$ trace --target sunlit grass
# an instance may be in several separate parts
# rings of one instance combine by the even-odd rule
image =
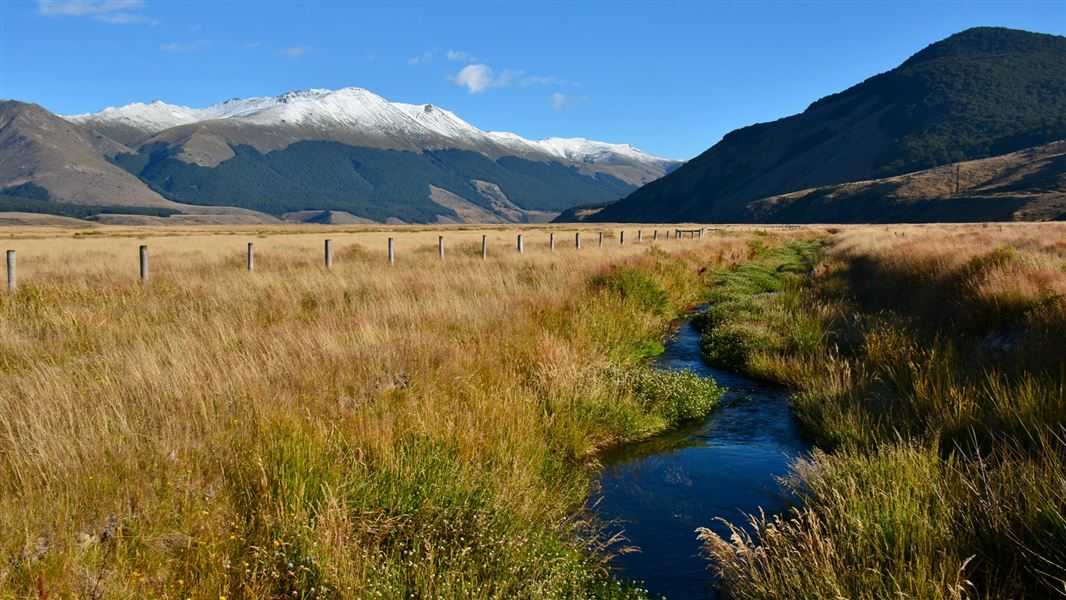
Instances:
[[[757,261],[725,274],[731,290],[708,314],[704,344],[710,358],[796,388],[791,405],[807,433],[827,451],[798,464],[789,485],[800,506],[787,515],[752,518],[753,536],[738,529],[728,541],[705,529],[700,534],[726,587],[739,598],[855,598],[1046,597],[1066,591],[1066,415],[1066,228],[1052,224],[1028,226],[916,226],[849,229],[839,234],[805,287],[771,286]]]
[[[597,451],[616,442],[644,437],[707,410],[718,397],[713,384],[628,374],[657,347],[682,309],[700,303],[707,285],[699,273],[745,251],[748,233],[724,234],[704,239],[576,249],[559,244],[552,254],[536,228],[525,229],[526,255],[514,251],[515,230],[448,229],[446,260],[435,258],[436,230],[333,230],[334,269],[323,268],[321,233],[305,228],[297,230],[100,230],[99,235],[29,232],[2,241],[19,252],[20,288],[0,299],[0,596],[144,598],[381,597],[604,597],[641,595],[611,578],[602,564],[611,551],[581,512]],[[136,246],[144,242],[150,248],[151,278],[145,285],[136,280]],[[256,243],[256,272],[243,268],[246,241]],[[396,237],[397,265],[385,262],[387,237]],[[479,256],[482,233],[491,237],[488,261]]]

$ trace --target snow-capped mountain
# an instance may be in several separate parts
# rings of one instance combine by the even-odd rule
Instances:
[[[0,138],[4,167],[0,177],[0,191],[49,197],[56,203],[150,208],[220,218],[330,222],[531,222],[548,220],[572,207],[615,200],[674,169],[680,162],[655,157],[628,145],[559,137],[531,140],[513,133],[484,131],[449,111],[433,105],[391,102],[362,88],[303,90],[270,97],[236,98],[198,109],[157,101],[110,108],[94,113],[59,117],[36,105],[0,101],[0,121],[13,123]]]
[[[449,111],[430,104],[417,105],[391,102],[362,88],[350,87],[334,91],[321,89],[288,92],[278,96],[228,100],[205,108],[191,108],[158,101],[107,108],[95,113],[66,116],[68,120],[97,130],[126,144],[133,144],[172,128],[219,120],[235,125],[249,125],[261,127],[297,127],[310,130],[309,137],[316,139],[329,138],[324,132],[355,134],[402,149],[472,149],[494,157],[513,155],[542,160],[561,160],[579,165],[598,165],[636,168],[637,172],[621,174],[622,178],[642,183],[661,174],[677,161],[655,157],[626,144],[615,144],[578,138],[549,138],[533,141],[509,132],[485,132]]]

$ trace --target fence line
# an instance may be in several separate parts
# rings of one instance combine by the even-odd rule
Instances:
[[[6,251],[7,281],[7,291],[14,292],[17,287],[16,253],[14,249]],[[143,283],[148,282],[150,275],[148,246],[143,244],[138,246],[139,270],[139,280]],[[323,251],[324,266],[326,270],[333,270],[333,240],[328,238],[324,240]],[[696,229],[675,229],[675,238],[680,239],[686,234],[691,238],[703,238],[707,227]],[[255,272],[255,248],[253,242],[248,242],[246,249],[246,271]],[[388,265],[394,265],[396,259],[395,238],[389,237],[387,241]],[[482,234],[480,255],[483,260],[488,258],[488,234]],[[438,235],[438,260],[445,260],[445,240],[443,235]],[[517,254],[524,254],[524,234],[517,234]],[[581,231],[574,231],[574,247],[578,252],[582,246]],[[549,232],[548,252],[555,252],[555,232]],[[603,248],[605,231],[597,231],[597,247]],[[620,228],[618,242],[619,246],[625,246],[625,230]],[[637,242],[643,242],[643,230],[637,230]],[[658,230],[654,229],[652,235],[652,241],[659,241]],[[798,226],[777,226],[782,229],[798,228]],[[666,230],[666,239],[670,240],[670,230]]]

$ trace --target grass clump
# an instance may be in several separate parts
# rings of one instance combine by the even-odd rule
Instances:
[[[624,301],[631,304],[640,310],[659,315],[666,314],[669,299],[666,293],[649,275],[625,266],[612,268],[610,273],[593,278],[593,285],[619,297]]]

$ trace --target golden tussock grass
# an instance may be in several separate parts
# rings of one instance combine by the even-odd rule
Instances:
[[[823,259],[805,285],[789,287],[778,294],[741,298],[749,319],[776,334],[766,342],[741,344],[739,363],[752,373],[794,385],[793,409],[809,434],[826,450],[798,463],[788,483],[798,505],[788,514],[751,519],[752,534],[737,528],[729,541],[703,529],[700,536],[728,590],[739,598],[928,598],[973,597],[1010,598],[1066,596],[1066,353],[1066,224],[1051,223],[900,226],[842,228],[823,252]],[[712,356],[727,356],[726,336],[711,334],[708,350]]]
[[[19,290],[0,301],[0,595],[114,597],[471,597],[635,595],[609,578],[597,564],[607,550],[587,550],[596,529],[578,519],[596,449],[621,440],[640,437],[667,427],[675,409],[639,398],[615,373],[635,363],[666,332],[678,309],[698,303],[704,290],[699,270],[747,258],[749,233],[714,233],[702,240],[636,242],[632,227],[623,247],[612,228],[600,250],[594,228],[585,229],[582,252],[573,249],[573,231],[558,229],[556,252],[547,252],[547,228],[102,228],[85,231],[8,229],[0,245],[18,250]],[[137,282],[137,247],[149,245],[150,281]],[[333,239],[334,269],[322,268],[322,239]],[[256,272],[244,271],[246,242],[256,243]],[[396,237],[397,265],[385,263],[386,238]],[[446,259],[436,260],[436,235],[446,236]],[[604,285],[621,268],[639,275]],[[489,260],[478,256],[482,234],[489,237]],[[525,236],[525,256],[513,248],[519,231]]]

